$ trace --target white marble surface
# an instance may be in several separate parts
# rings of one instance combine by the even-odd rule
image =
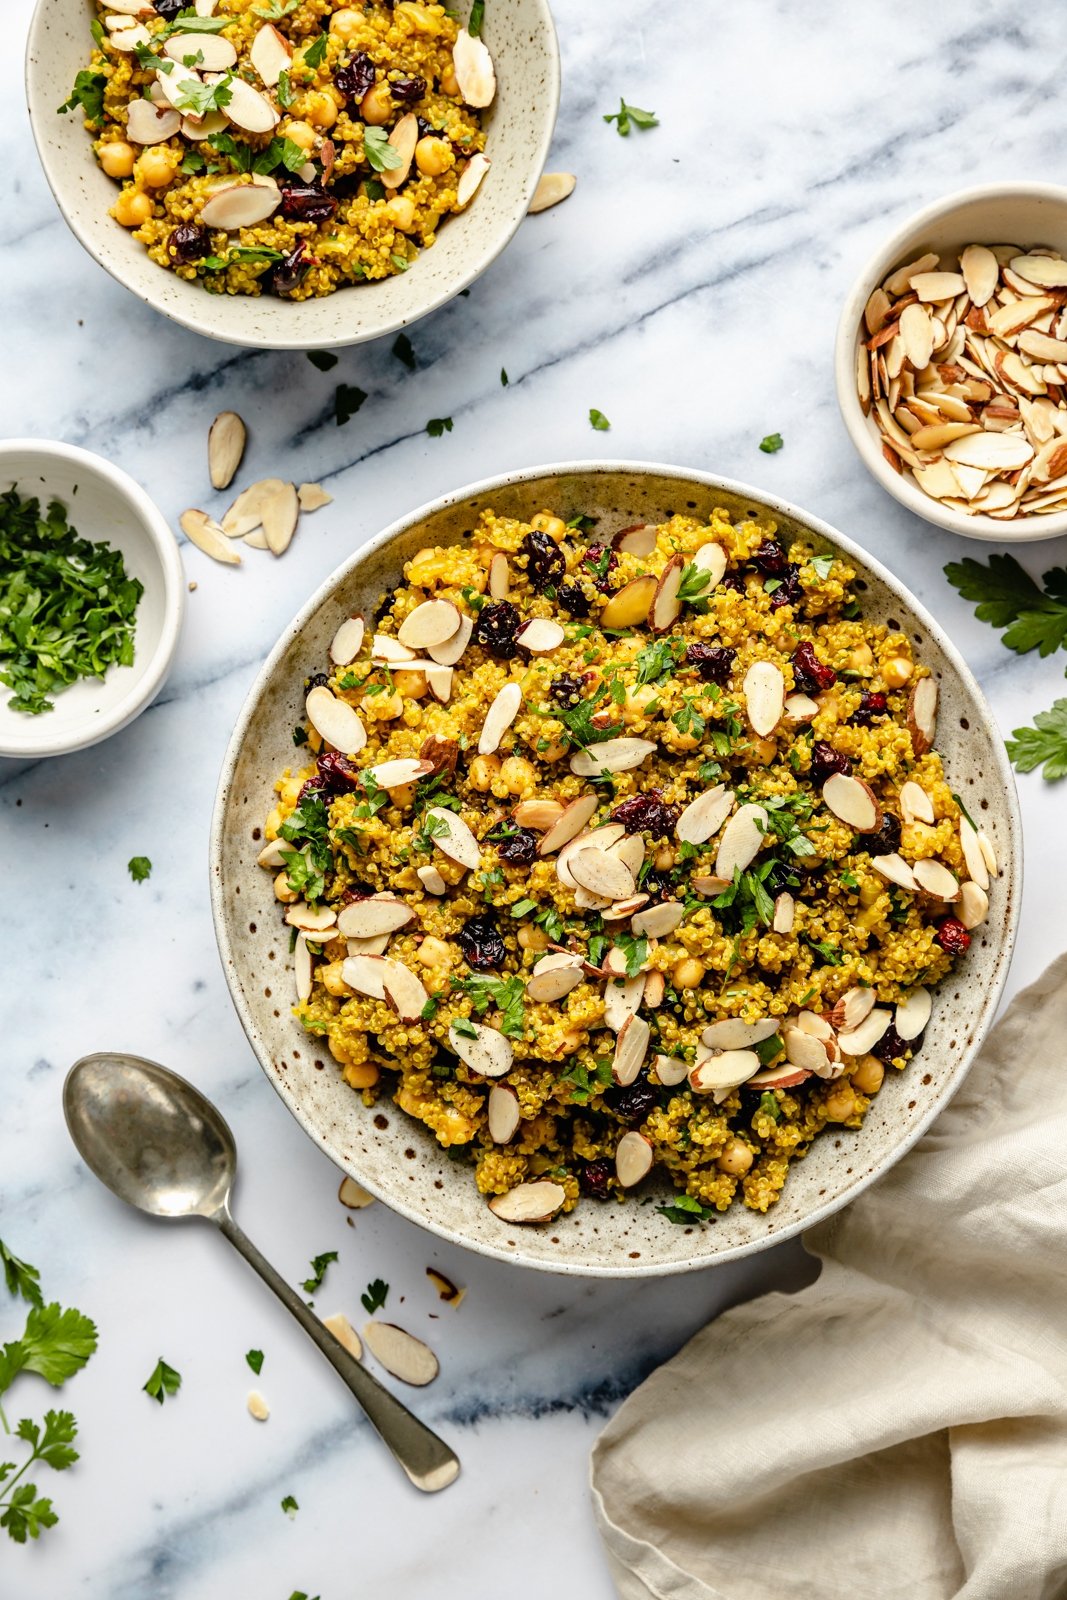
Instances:
[[[80,1419],[83,1461],[54,1486],[63,1521],[34,1549],[0,1544],[0,1594],[24,1600],[285,1600],[295,1588],[333,1600],[362,1592],[384,1597],[570,1594],[600,1600],[612,1594],[586,1504],[586,1453],[603,1418],[632,1385],[724,1303],[803,1274],[799,1251],[783,1250],[736,1269],[631,1288],[526,1275],[463,1255],[375,1207],[347,1227],[332,1172],[268,1088],[237,1026],[217,960],[208,911],[205,840],[215,780],[228,732],[262,656],[303,597],[361,540],[415,503],[488,472],[581,455],[657,459],[714,469],[785,494],[868,544],[941,616],[982,680],[1006,730],[1063,692],[1061,663],[1012,656],[945,583],[940,567],[969,547],[913,518],[876,488],[852,455],[832,398],[831,347],[837,308],[853,274],[882,234],[915,207],[960,184],[1010,176],[1057,180],[1067,140],[1057,102],[1063,35],[1055,9],[901,0],[889,17],[837,0],[816,10],[763,0],[664,7],[557,0],[565,83],[552,164],[580,175],[568,205],[531,221],[472,293],[411,330],[420,370],[409,374],[382,345],[348,351],[326,376],[298,355],[246,353],[201,340],[150,314],[92,263],[65,229],[40,175],[21,104],[16,50],[0,53],[5,122],[2,433],[54,435],[106,453],[146,484],[170,517],[203,498],[205,428],[223,405],[240,410],[254,433],[245,471],[326,480],[336,503],[306,522],[284,563],[253,555],[236,574],[185,548],[188,576],[196,582],[177,666],[156,707],[110,743],[69,759],[0,769],[6,901],[0,1234],[42,1268],[48,1293],[97,1317],[101,1351],[65,1394]],[[155,1227],[114,1203],[76,1162],[59,1114],[62,1074],[77,1055],[109,1044],[157,1057],[197,1080],[222,1106],[241,1144],[238,1218],[294,1280],[314,1252],[340,1250],[319,1306],[360,1316],[359,1291],[375,1275],[391,1281],[390,1310],[440,1350],[442,1378],[416,1402],[463,1454],[464,1476],[448,1494],[426,1501],[407,1490],[329,1370],[209,1229]],[[1063,799],[1034,776],[1021,781],[1030,869],[1012,988],[1032,979],[1062,943]],[[660,113],[660,128],[622,141],[600,118],[623,95]],[[158,1410],[139,1389],[161,1353],[185,1375],[180,1398]],[[245,1414],[248,1346],[267,1351],[261,1385],[274,1410],[266,1427]],[[434,1303],[423,1273],[434,1260],[471,1290],[458,1313]],[[332,423],[336,381],[359,383],[371,398],[344,429]],[[1022,549],[1033,572],[1067,556],[1064,543]],[[14,1411],[42,1410],[52,1396],[25,1379]],[[136,852],[153,858],[151,882],[133,885],[124,864]],[[7,0],[10,40],[26,25],[31,0]],[[452,435],[428,439],[427,418],[453,415]],[[769,458],[756,445],[776,429],[786,448]],[[610,434],[588,428],[590,405],[608,413]],[[0,1303],[0,1334],[9,1337],[18,1312]],[[302,1507],[292,1523],[278,1507],[286,1492]]]

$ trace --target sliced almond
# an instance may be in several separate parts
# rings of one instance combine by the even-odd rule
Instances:
[[[690,881],[690,886],[695,893],[705,896],[717,896],[730,887],[730,880],[714,875],[703,874],[692,877]]]
[[[692,565],[709,574],[709,583],[704,591],[705,595],[718,586],[724,576],[727,565],[727,556],[722,546],[714,541],[709,541],[699,547],[692,557]]]
[[[643,837],[639,834],[625,835],[608,847],[608,853],[624,864],[635,880],[646,857]]]
[[[192,509],[182,513],[179,523],[190,542],[211,558],[223,564],[241,565],[241,557],[223,531],[221,527],[201,511]]]
[[[480,861],[480,847],[476,838],[467,824],[455,813],[445,808],[430,807],[424,815],[440,820],[444,826],[444,832],[435,834],[433,842],[443,854],[470,870],[476,869]]]
[[[424,1342],[395,1324],[381,1321],[369,1321],[364,1327],[363,1340],[379,1363],[393,1376],[411,1386],[425,1387],[437,1377],[440,1369],[436,1356]]]
[[[648,623],[654,632],[663,632],[670,628],[681,613],[682,602],[679,596],[683,572],[686,564],[684,555],[677,553],[670,557],[660,574],[648,613]]]
[[[481,185],[491,166],[491,161],[484,153],[476,152],[471,156],[459,178],[456,190],[457,205],[461,210],[467,206]]]
[[[212,72],[224,72],[236,64],[237,52],[233,44],[221,34],[189,32],[180,33],[165,40],[162,47],[162,54],[174,61],[189,65],[191,70],[203,73]]]
[[[260,1392],[252,1389],[248,1394],[246,1403],[249,1414],[256,1420],[263,1422],[269,1419],[270,1409],[268,1404]]]
[[[767,738],[777,727],[783,714],[785,695],[784,678],[780,668],[774,663],[767,661],[756,661],[748,668],[743,683],[747,715],[754,732],[761,738]]]
[[[893,852],[874,857],[871,862],[873,869],[890,882],[914,893],[918,887],[911,866],[897,853]]]
[[[621,1187],[630,1188],[641,1182],[647,1176],[653,1165],[653,1148],[649,1140],[636,1130],[630,1130],[622,1136],[617,1146],[615,1159],[616,1177]]]
[[[833,773],[825,782],[822,789],[822,797],[829,810],[838,818],[857,831],[863,833],[876,832],[881,825],[882,811],[872,789],[866,783],[852,775]]]
[[[935,343],[934,323],[929,314],[921,304],[915,303],[906,307],[900,317],[900,333],[906,357],[916,370],[922,370],[929,364]]]
[[[307,482],[298,485],[298,498],[301,511],[310,513],[331,503],[333,497],[317,483]]]
[[[960,841],[966,867],[971,879],[983,890],[988,890],[990,879],[985,859],[979,843],[978,833],[965,816],[961,816],[959,824]]]
[[[757,1073],[746,1084],[746,1088],[753,1090],[769,1090],[791,1088],[797,1086],[805,1081],[812,1075],[809,1071],[798,1068],[787,1062]]]
[[[791,1066],[802,1071],[824,1077],[829,1075],[832,1063],[825,1041],[797,1027],[785,1027],[782,1035],[787,1059]]]
[[[622,1087],[631,1084],[638,1078],[646,1057],[650,1035],[649,1025],[639,1016],[631,1015],[624,1022],[617,1036],[612,1068],[613,1080]]]
[[[599,801],[595,794],[585,794],[570,802],[547,830],[538,847],[539,856],[546,856],[556,851],[580,834],[597,809]]]
[[[502,551],[497,551],[491,559],[488,572],[488,589],[491,596],[495,599],[506,598],[510,587],[510,576],[507,557]]]
[[[638,974],[634,977],[619,981],[609,981],[604,990],[604,1025],[618,1034],[629,1018],[636,1015],[643,1000],[647,975]]]
[[[132,55],[142,48],[151,45],[152,37],[144,25],[139,23],[132,26],[115,29],[109,34],[108,43],[119,52]]]
[[[789,891],[783,891],[775,897],[772,921],[772,930],[777,933],[787,934],[792,931],[795,918],[796,902],[794,896]]]
[[[290,69],[293,57],[291,47],[282,33],[270,23],[264,23],[258,30],[252,42],[249,52],[251,63],[265,85],[271,89],[278,83],[281,73]]]
[[[277,839],[266,844],[257,856],[257,864],[261,867],[277,871],[285,865],[285,852],[293,852],[293,845],[283,839]]]
[[[855,986],[846,991],[836,1003],[831,1014],[831,1025],[834,1030],[853,1030],[861,1024],[874,1008],[876,999],[875,991],[865,986]]]
[[[224,111],[215,109],[208,112],[202,117],[198,118],[187,115],[182,117],[180,130],[184,138],[191,142],[202,142],[212,138],[229,126],[229,120]]]
[[[384,1000],[385,996],[384,982],[388,963],[381,955],[360,954],[347,957],[342,964],[341,975],[343,982],[358,993],[373,999]]]
[[[180,129],[182,118],[178,111],[166,105],[158,106],[146,99],[140,98],[130,102],[127,111],[126,133],[129,140],[139,145],[152,145],[172,138]]]
[[[941,422],[919,428],[909,437],[913,450],[928,451],[940,450],[956,439],[978,433],[980,431],[977,423]]]
[[[1024,466],[1034,458],[1034,448],[1024,436],[1010,432],[996,433],[981,431],[951,441],[944,446],[944,456],[954,463],[981,468],[987,471],[1014,471]]]
[[[985,305],[992,296],[999,282],[999,265],[993,253],[986,247],[979,245],[970,245],[960,255],[960,267],[969,297],[973,304],[980,307]]]
[[[893,1019],[893,1014],[886,1009],[874,1008],[856,1028],[839,1033],[837,1037],[838,1045],[844,1054],[855,1057],[866,1055],[872,1050],[888,1029]]]
[[[399,158],[397,166],[383,169],[380,174],[380,180],[386,189],[396,189],[406,180],[410,172],[417,142],[419,137],[418,120],[414,113],[405,113],[390,131],[388,142]]]
[[[338,666],[348,665],[355,659],[361,649],[365,633],[364,619],[360,616],[351,616],[342,623],[334,635],[329,648],[329,654],[333,663]]]
[[[724,1051],[705,1056],[692,1067],[688,1074],[689,1087],[696,1093],[709,1093],[717,1089],[730,1089],[748,1080],[760,1067],[759,1056],[753,1051],[742,1049]]]
[[[280,120],[280,114],[266,97],[238,75],[228,76],[227,86],[231,96],[225,107],[227,115],[235,125],[247,132],[258,134],[271,132]],[[209,73],[207,82],[219,81]]]
[[[915,863],[912,869],[915,880],[923,892],[940,901],[950,903],[958,899],[959,883],[951,871],[941,863],[933,859],[925,859]]]
[[[923,677],[916,682],[909,697],[907,712],[907,721],[914,754],[918,759],[932,748],[936,734],[936,724],[939,692],[936,680],[931,677]]]
[[[367,736],[363,722],[352,706],[340,699],[324,686],[318,685],[311,689],[305,700],[305,714],[314,729],[326,742],[345,755],[352,756],[366,746]]]
[[[403,900],[393,896],[382,895],[357,899],[342,907],[336,918],[338,931],[347,938],[371,938],[398,931],[412,922],[415,914]]]
[[[426,1267],[426,1275],[437,1292],[439,1299],[455,1308],[459,1307],[466,1295],[467,1291],[465,1287],[457,1286],[452,1280],[435,1268]]]
[[[243,537],[260,526],[262,519],[262,506],[276,491],[284,486],[282,479],[268,478],[256,482],[242,491],[221,518],[220,524],[224,532],[231,538]]]
[[[421,883],[428,893],[441,897],[447,893],[448,885],[438,869],[432,865],[425,865],[417,868],[416,873]]]
[[[427,647],[427,653],[437,664],[445,666],[454,666],[459,660],[470,641],[473,630],[473,619],[465,613],[461,615],[459,626],[455,634],[443,643]]]
[[[894,1026],[900,1038],[907,1042],[917,1039],[927,1026],[932,1012],[932,997],[929,990],[919,987],[914,990],[902,1001],[897,1005],[894,1016]]]
[[[556,1215],[566,1200],[566,1192],[561,1184],[551,1180],[542,1179],[521,1184],[501,1195],[492,1196],[488,1202],[490,1210],[501,1220],[509,1223],[524,1224],[534,1224],[549,1221]]]
[[[532,654],[548,654],[556,650],[564,643],[566,636],[564,628],[553,619],[539,618],[532,618],[521,627],[516,635],[516,642],[520,648]]]
[[[433,771],[433,765],[431,761],[419,758],[396,758],[367,767],[365,773],[378,788],[389,790],[399,789],[430,775]],[[449,811],[444,815],[453,815]]]
[[[268,183],[230,184],[216,189],[202,207],[200,221],[208,228],[232,231],[264,221],[276,211],[281,201],[281,191],[272,181]]]
[[[1042,362],[1058,363],[1067,361],[1067,341],[1027,328],[1018,336],[1018,348],[1026,354]]]
[[[569,869],[576,882],[595,893],[612,901],[635,893],[634,877],[625,864],[603,850],[587,846],[575,852],[569,860]]]
[[[820,709],[817,702],[805,694],[795,693],[785,699],[783,709],[785,718],[789,723],[800,724],[811,722],[818,714]]]
[[[603,917],[605,922],[625,921],[640,911],[649,902],[649,896],[644,893],[637,893],[611,902],[609,907],[604,910]]]
[[[487,1024],[471,1020],[460,1025],[454,1024],[450,1027],[448,1036],[451,1047],[472,1072],[487,1078],[502,1078],[511,1068],[514,1058],[513,1047],[508,1038],[497,1029]]]
[[[669,937],[681,923],[685,914],[685,908],[679,901],[667,901],[638,912],[631,918],[631,929],[637,936],[657,939]]]
[[[453,49],[453,67],[462,98],[467,105],[479,109],[490,105],[496,93],[496,81],[492,58],[482,39],[471,34],[464,28],[460,28]]]
[[[672,1057],[658,1053],[653,1059],[651,1075],[655,1081],[666,1087],[674,1087],[684,1082],[688,1074],[688,1065],[684,1059]]]
[[[614,630],[632,627],[645,621],[657,590],[657,580],[652,574],[645,574],[626,583],[610,597],[600,614],[600,626],[605,629]]]
[[[522,691],[519,682],[510,681],[499,690],[486,712],[478,742],[478,753],[484,755],[492,754],[498,749],[502,738],[517,716],[522,702]]]
[[[961,274],[948,271],[916,272],[910,279],[910,287],[917,294],[919,301],[929,303],[948,299],[966,291],[965,281]]]
[[[295,487],[292,483],[283,483],[279,489],[264,499],[261,508],[262,525],[270,551],[276,556],[283,554],[288,547],[295,531],[299,516],[299,503]]]
[[[336,911],[331,906],[312,907],[300,901],[288,906],[284,920],[288,925],[308,932],[321,933],[333,928],[337,920]]]
[[[608,824],[594,830],[579,834],[562,847],[557,858],[556,865],[557,876],[569,888],[576,890],[579,886],[569,871],[569,859],[579,849],[591,845],[606,850],[625,835],[625,829],[622,824]]]
[[[932,253],[924,253],[921,257],[909,264],[896,269],[885,281],[883,287],[888,294],[895,297],[904,296],[908,293],[913,275],[925,273],[939,265],[939,257]]]
[[[971,880],[962,884],[956,907],[956,915],[966,930],[971,930],[980,925],[987,919],[989,908],[989,895]]]
[[[460,626],[461,612],[450,600],[433,599],[422,602],[406,617],[399,627],[397,636],[401,644],[412,650],[418,651],[443,644],[455,636]]]
[[[393,1008],[402,1022],[411,1023],[421,1020],[423,1010],[430,997],[421,981],[404,963],[394,960],[386,960],[383,981],[384,998]]]
[[[751,802],[740,806],[726,825],[720,838],[715,867],[715,876],[731,883],[736,870],[745,870],[762,847],[768,824],[768,814],[762,806]]]
[[[554,952],[541,958],[534,966],[526,985],[526,993],[530,1000],[541,1003],[560,1000],[580,983],[585,975],[581,957],[565,952]]]
[[[930,825],[936,820],[932,801],[925,789],[915,781],[909,780],[900,788],[899,801],[902,819],[905,823],[920,822]]]
[[[994,879],[999,876],[999,868],[997,858],[992,843],[984,831],[978,830],[978,842],[982,855],[991,878]]]
[[[578,751],[571,756],[569,765],[572,772],[580,776],[594,777],[602,774],[631,770],[641,765],[656,748],[655,742],[632,737],[619,737],[607,740]]]
[[[620,554],[630,554],[643,560],[653,553],[657,544],[658,530],[655,524],[633,524],[618,531],[610,538],[611,547]]]
[[[347,1352],[357,1360],[362,1360],[362,1346],[358,1335],[346,1316],[342,1313],[335,1313],[323,1318],[324,1325]]]
[[[514,1090],[505,1085],[494,1084],[490,1090],[487,1102],[487,1122],[489,1134],[494,1143],[505,1144],[510,1141],[518,1130],[521,1120],[521,1115],[518,1097]]]
[[[306,1002],[311,996],[313,984],[313,963],[311,954],[306,940],[298,938],[294,950],[294,974],[297,998],[298,1002]]]
[[[342,1180],[338,1190],[338,1201],[348,1209],[364,1209],[374,1203],[376,1197],[350,1176],[346,1176]]]
[[[376,633],[372,636],[371,647],[371,656],[373,661],[382,663],[403,665],[417,659],[416,654],[398,639],[384,633]]]
[[[539,180],[528,208],[528,214],[536,214],[546,210],[560,203],[570,196],[576,185],[576,176],[566,173],[545,173]]]
[[[750,1024],[738,1018],[727,1018],[711,1024],[703,1030],[700,1037],[701,1043],[713,1051],[748,1050],[774,1036],[779,1030],[779,1019],[767,1018]]]
[[[641,1000],[642,1005],[651,1009],[656,1009],[662,1004],[666,990],[666,981],[663,973],[657,969],[651,969],[644,974],[644,985]]]
[[[1032,253],[1013,257],[1009,264],[1012,271],[1030,283],[1045,287],[1067,287],[1067,262],[1061,257]]]
[[[348,956],[368,955],[375,956],[384,955],[388,948],[390,941],[390,935],[385,934],[367,938],[350,938],[346,940],[346,952]],[[382,998],[384,997],[384,988]]]
[[[442,666],[435,664],[426,664],[423,669],[429,689],[435,700],[446,705],[450,699],[453,685],[454,668]]]

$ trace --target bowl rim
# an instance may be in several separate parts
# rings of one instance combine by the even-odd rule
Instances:
[[[242,741],[268,679],[312,616],[354,569],[417,523],[465,500],[486,498],[501,489],[549,477],[581,475],[653,475],[747,497],[775,514],[794,520],[856,560],[885,584],[927,631],[968,690],[985,725],[997,728],[992,712],[970,668],[933,616],[882,563],[832,526],[781,497],[742,482],[705,471],[646,461],[581,460],[549,463],[493,475],[438,496],[397,519],[353,553],[322,582],[284,630],[255,677],[236,720],[224,757],[211,819],[208,862],[212,916],[224,977],[241,1024],[264,1075],[310,1139],[342,1172],[349,1173],[398,1214],[442,1239],[493,1259],[536,1270],[579,1277],[626,1278],[670,1276],[725,1264],[769,1249],[828,1219],[881,1177],[915,1145],[961,1085],[985,1039],[1006,980],[1015,942],[1020,911],[1023,866],[1021,814],[1013,774],[1001,739],[993,739],[995,769],[989,783],[1000,779],[1006,802],[1010,857],[1016,885],[1002,922],[1002,944],[992,982],[983,993],[972,1038],[955,1069],[903,1140],[871,1171],[855,1180],[848,1189],[778,1230],[715,1254],[682,1261],[589,1265],[582,1262],[536,1260],[504,1247],[471,1239],[429,1217],[400,1197],[387,1194],[344,1161],[331,1134],[314,1124],[277,1074],[267,1070],[271,1055],[258,1034],[246,1002],[231,977],[237,965],[228,933],[222,893],[223,824]]]
[[[442,308],[471,286],[508,246],[528,214],[528,206],[545,166],[557,122],[561,87],[561,63],[558,37],[548,0],[528,0],[540,14],[540,29],[546,42],[547,74],[544,115],[539,140],[527,149],[528,166],[521,204],[477,256],[465,263],[455,278],[435,291],[414,311],[410,310],[349,334],[325,332],[299,336],[235,332],[217,328],[211,317],[160,302],[148,279],[149,288],[136,287],[124,277],[117,262],[104,261],[94,248],[92,230],[74,219],[68,212],[64,199],[64,184],[51,159],[51,152],[38,123],[44,108],[35,91],[32,56],[46,37],[56,0],[37,0],[27,32],[23,64],[25,101],[36,150],[47,184],[65,223],[91,259],[125,289],[153,310],[192,332],[221,343],[251,349],[304,351],[309,348],[340,349],[388,337]],[[230,297],[203,295],[210,304],[226,305]],[[352,284],[335,293],[361,291],[374,286]],[[160,267],[160,290],[167,280]],[[85,142],[86,154],[92,154],[89,138]]]
[[[81,472],[102,479],[129,504],[158,557],[161,569],[163,608],[160,637],[145,666],[125,696],[103,717],[94,719],[90,731],[64,739],[37,739],[27,744],[12,744],[0,734],[0,757],[13,759],[44,758],[72,753],[95,745],[128,725],[151,702],[167,677],[178,645],[185,606],[185,576],[177,542],[165,517],[144,489],[127,472],[96,453],[60,440],[26,437],[0,440],[0,486],[5,485],[4,469],[9,459],[17,453],[31,453],[41,458],[44,464],[58,459],[73,462]]]
[[[997,182],[957,190],[909,215],[882,246],[869,255],[846,295],[839,318],[834,347],[834,376],[839,409],[853,446],[867,470],[902,506],[931,523],[968,538],[1014,544],[1055,538],[1067,531],[1067,510],[1047,516],[1032,515],[1011,523],[980,515],[967,516],[926,495],[910,478],[893,470],[881,454],[880,437],[860,405],[855,383],[855,342],[864,306],[871,292],[909,247],[905,242],[915,234],[934,227],[964,205],[1003,198],[1051,201],[1067,209],[1067,187],[1046,182]]]

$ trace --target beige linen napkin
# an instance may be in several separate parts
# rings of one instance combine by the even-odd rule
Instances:
[[[819,1281],[795,1295],[772,1294],[723,1314],[633,1393],[597,1441],[592,1460],[593,1504],[622,1600],[837,1600],[1055,1600],[1067,1590],[1067,955],[1009,1007],[958,1095],[910,1155],[840,1215],[806,1234],[805,1247],[824,1262]]]

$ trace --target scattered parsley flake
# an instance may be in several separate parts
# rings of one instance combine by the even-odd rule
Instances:
[[[378,172],[395,169],[403,164],[403,158],[399,150],[389,142],[389,133],[384,127],[368,125],[364,127],[364,153],[371,167]]]
[[[128,870],[133,881],[138,883],[146,880],[151,876],[152,866],[150,859],[145,856],[134,856],[128,863]]]
[[[257,1375],[261,1373],[264,1361],[264,1354],[263,1350],[253,1349],[246,1352],[245,1360],[250,1369]]]
[[[608,431],[611,426],[610,422],[603,412],[596,408],[591,408],[589,412],[589,421],[594,430],[601,431]]]
[[[693,1197],[686,1195],[678,1195],[670,1205],[656,1207],[657,1211],[671,1222],[680,1225],[690,1225],[698,1221],[705,1221],[714,1216],[714,1207],[706,1206]]]
[[[453,418],[447,417],[430,419],[425,429],[428,435],[435,438],[440,437],[446,432],[450,433],[453,429]]]
[[[500,373],[500,379],[501,385],[505,387],[509,385],[509,378],[506,370],[502,366]]]
[[[322,1286],[328,1266],[338,1260],[338,1254],[335,1250],[315,1256],[310,1263],[312,1275],[302,1283],[302,1287],[309,1295],[317,1292]]]
[[[367,394],[357,386],[341,383],[336,387],[334,402],[335,421],[338,427],[346,424],[360,409],[367,398]]]
[[[759,449],[766,454],[775,453],[782,449],[784,441],[780,433],[774,433],[766,436],[762,439],[759,445]]]
[[[409,337],[402,332],[397,335],[392,347],[392,354],[409,370],[414,371],[416,367],[416,356]]]
[[[143,1390],[162,1406],[166,1396],[174,1396],[181,1387],[181,1374],[160,1357],[151,1375],[143,1386]]]
[[[281,1509],[291,1518],[295,1516],[299,1509],[298,1503],[294,1496],[288,1494],[280,1501]]]
[[[361,1296],[361,1303],[368,1314],[372,1314],[385,1305],[389,1290],[389,1285],[380,1279],[376,1279],[369,1283],[366,1290]]]
[[[485,0],[473,0],[467,26],[468,33],[473,37],[480,37],[484,20],[485,6]]]
[[[616,132],[623,137],[629,136],[632,125],[642,130],[650,129],[659,125],[655,113],[647,111],[627,103],[620,97],[620,108],[618,112],[604,115],[603,119],[606,124],[616,123]]]

